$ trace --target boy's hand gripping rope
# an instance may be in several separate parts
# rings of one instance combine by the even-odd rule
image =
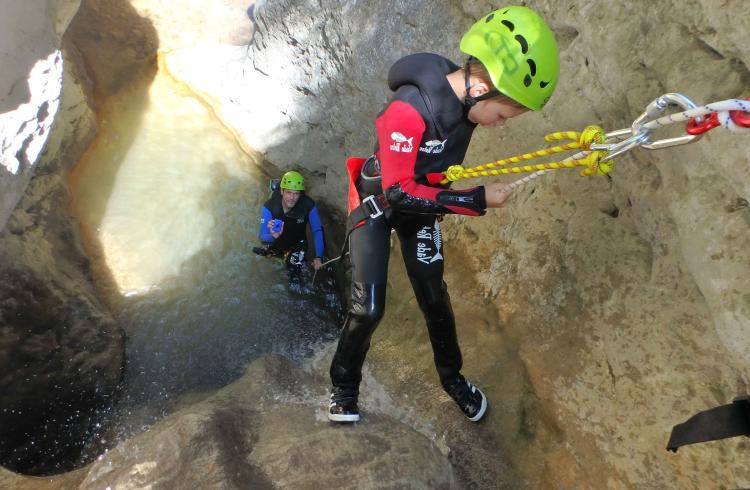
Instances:
[[[644,112],[632,123],[631,127],[607,133],[597,126],[589,126],[582,132],[559,132],[545,136],[546,141],[575,140],[569,143],[467,169],[459,165],[450,166],[439,183],[444,184],[461,179],[508,174],[534,172],[528,176],[510,184],[512,189],[555,169],[586,166],[580,175],[607,174],[613,169],[612,159],[636,147],[652,150],[696,142],[706,132],[716,127],[721,126],[735,133],[750,133],[750,100],[729,99],[699,107],[682,94],[669,93],[661,96],[650,103]],[[578,149],[583,150],[563,161],[496,169],[497,167],[563,152]],[[687,121],[684,135],[653,141],[653,135],[656,130],[668,125]],[[659,117],[669,106],[680,106],[684,111]]]

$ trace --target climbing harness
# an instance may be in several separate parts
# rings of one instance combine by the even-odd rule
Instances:
[[[532,174],[510,184],[511,190],[553,170],[565,168],[586,167],[580,174],[584,176],[608,174],[614,167],[613,159],[637,147],[652,150],[693,143],[714,127],[721,126],[735,133],[750,133],[750,99],[730,99],[701,106],[697,105],[684,95],[676,93],[668,93],[657,98],[649,104],[644,112],[634,121],[630,127],[606,133],[599,126],[589,126],[581,132],[558,132],[545,136],[546,141],[574,140],[569,143],[493,162],[468,169],[458,165],[451,166],[443,173],[427,175],[431,183],[445,184],[462,179],[523,173]],[[576,149],[582,150],[562,161],[505,167],[507,165],[565,152]],[[665,126],[686,121],[685,135],[655,140],[654,133]],[[668,107],[680,107],[684,111],[663,115]]]

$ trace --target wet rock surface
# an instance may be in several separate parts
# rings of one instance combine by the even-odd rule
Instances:
[[[408,427],[386,417],[374,417],[365,423],[349,426],[333,426],[321,412],[327,397],[323,379],[307,374],[282,357],[267,356],[252,363],[243,378],[221,390],[205,401],[175,413],[166,420],[108,453],[92,466],[82,485],[82,489],[132,485],[159,488],[313,488],[330,487],[385,488],[456,488],[450,464],[428,439]]]
[[[0,78],[0,230],[4,227],[10,214],[21,198],[34,172],[34,168],[47,141],[60,104],[62,93],[63,57],[60,51],[63,34],[78,8],[79,0],[34,0],[27,2],[2,1],[1,5],[3,13],[0,23],[0,59],[3,67]]]
[[[13,215],[5,232],[0,235],[0,270],[3,280],[0,284],[0,434],[0,459],[5,466],[19,471],[41,474],[70,469],[94,433],[100,410],[105,410],[112,400],[121,375],[125,337],[93,290],[88,260],[76,244],[75,233],[63,207],[67,197],[64,185],[57,177],[38,175],[32,182],[30,189]]]
[[[349,426],[330,424],[322,409],[327,397],[323,380],[302,370],[281,356],[266,356],[253,362],[243,377],[205,400],[176,412],[168,418],[102,456],[96,462],[72,475],[65,475],[52,480],[76,489],[127,488],[179,489],[198,488],[236,489],[249,488],[313,489],[324,488],[393,488],[442,489],[459,488],[450,461],[425,436],[389,417],[374,414],[364,422]],[[7,482],[22,490],[36,480],[26,477],[14,477],[0,472],[0,483]]]
[[[493,406],[484,424],[466,429],[436,385],[430,350],[418,308],[403,292],[409,288],[394,251],[387,316],[374,338],[368,366],[392,398],[384,407],[371,403],[373,417],[355,429],[391,465],[392,451],[406,448],[410,465],[435,456],[428,439],[452,460],[455,476],[431,472],[415,482],[485,488],[729,488],[750,486],[747,443],[738,439],[685,448],[675,455],[664,451],[671,427],[696,412],[725,403],[748,390],[750,355],[745,329],[750,322],[750,230],[750,163],[746,137],[717,129],[696,144],[657,151],[636,150],[617,159],[611,176],[582,179],[573,171],[558,171],[518,190],[506,208],[479,219],[448,217],[444,223],[448,280],[454,301],[468,376],[487,392]],[[330,205],[343,209],[345,201],[344,157],[368,154],[373,150],[372,122],[388,95],[384,80],[390,63],[408,52],[434,51],[460,61],[456,41],[473,20],[493,7],[486,2],[320,2],[302,1],[259,2],[253,14],[257,31],[250,47],[236,45],[247,19],[239,17],[226,31],[237,33],[214,45],[180,49],[165,56],[169,71],[201,94],[227,124],[280,167],[302,165]],[[607,131],[627,127],[654,98],[668,91],[682,92],[701,103],[748,95],[750,44],[740,1],[636,2],[605,7],[582,0],[528,2],[550,20],[562,50],[561,82],[545,113],[525,115],[501,129],[478,129],[466,162],[473,165],[540,148],[543,134],[601,124]],[[347,439],[322,422],[312,406],[324,404],[324,376],[301,383],[319,397],[314,404],[283,397],[258,403],[227,392],[165,422],[161,439],[148,439],[146,432],[109,453],[123,465],[120,469],[99,462],[86,472],[86,485],[111,481],[137,485],[201,482],[212,476],[232,488],[240,479],[258,484],[305,485],[303,478],[286,480],[282,468],[300,465],[281,420],[312,449]],[[14,267],[6,270],[37,295],[3,303],[7,315],[18,311],[18,304],[65,305],[77,302],[42,283],[48,275]],[[315,454],[318,465],[333,464],[335,454],[355,454],[349,462],[362,468],[363,483],[381,471],[395,487],[404,483],[351,448],[350,452]],[[125,29],[114,30],[109,44],[130,46],[121,54],[147,66],[154,42],[133,43]],[[389,447],[374,434],[394,424],[381,414],[394,414],[427,438],[405,431]],[[104,68],[90,77],[100,86],[117,87],[121,72]],[[25,229],[31,218],[20,212],[4,233]],[[19,346],[22,335],[10,332],[0,346]],[[244,459],[221,459],[231,445]],[[104,13],[115,3],[100,2],[94,9]],[[144,1],[137,4],[139,14],[150,15]],[[46,316],[38,314],[33,325],[44,325]],[[282,458],[275,448],[290,448]],[[140,20],[138,32],[149,30]]]
[[[8,468],[31,474],[46,474],[69,470],[80,464],[81,452],[97,447],[98,425],[115,396],[121,378],[124,359],[124,334],[95,290],[90,262],[79,243],[77,225],[71,221],[68,209],[71,197],[68,192],[66,178],[71,167],[81,156],[95,135],[96,125],[93,110],[93,82],[101,89],[113,90],[116,86],[87,71],[93,67],[118,78],[143,60],[137,56],[125,60],[115,56],[113,64],[99,63],[114,44],[99,43],[98,59],[91,50],[93,44],[77,43],[76,36],[87,37],[81,33],[81,18],[87,19],[90,29],[106,29],[107,22],[127,25],[127,10],[110,8],[104,16],[98,6],[86,1],[72,21],[79,2],[48,2],[50,9],[26,13],[42,17],[58,28],[60,47],[66,62],[59,76],[62,83],[55,125],[45,133],[46,143],[34,165],[34,175],[24,183],[13,184],[25,192],[0,235],[0,410],[0,462]],[[62,35],[70,21],[70,28]]]
[[[493,435],[530,487],[546,486],[563,488],[747,486],[750,477],[744,464],[748,447],[739,439],[683,449],[676,455],[664,451],[671,427],[698,411],[725,403],[748,390],[748,345],[744,340],[749,317],[748,208],[731,204],[746,201],[750,176],[746,135],[717,130],[693,145],[655,151],[636,150],[619,158],[611,176],[583,179],[574,171],[558,171],[520,189],[506,208],[479,219],[448,217],[444,223],[448,280],[455,301],[473,306],[458,317],[467,369],[506,411],[492,414],[484,431]],[[629,126],[652,100],[668,91],[682,92],[700,103],[747,96],[748,70],[747,32],[737,22],[740,3],[692,2],[686,9],[673,2],[623,4],[607,9],[574,1],[529,3],[549,19],[562,51],[561,79],[557,92],[543,113],[524,115],[501,129],[478,129],[466,162],[474,165],[544,147],[543,134],[597,123],[609,131]],[[434,51],[461,60],[453,40],[477,17],[492,7],[484,2],[432,3],[426,16],[421,2],[391,2],[377,6],[390,14],[370,30],[360,19],[371,18],[367,5],[329,4],[323,9],[297,2],[277,2],[257,10],[259,22],[249,66],[261,85],[287,79],[287,91],[263,107],[270,132],[301,128],[284,120],[307,123],[305,142],[340,140],[340,150],[328,143],[321,169],[343,208],[343,162],[347,155],[368,155],[372,148],[372,121],[386,96],[383,78],[390,63],[407,52]],[[404,329],[405,323],[421,329],[421,318],[414,305],[395,303],[391,293],[388,306],[401,312],[395,319],[388,314],[374,340],[372,358],[378,378],[396,393],[406,392],[412,368],[431,381],[431,356],[424,334]],[[268,137],[258,145],[278,162],[296,162],[298,137],[279,142]],[[394,291],[409,290],[399,267],[392,265],[391,282]],[[343,66],[346,76],[315,77],[333,71],[333,66]],[[360,34],[355,41],[339,34],[354,29]],[[418,368],[393,360],[406,355]],[[302,22],[299,11],[311,13]]]

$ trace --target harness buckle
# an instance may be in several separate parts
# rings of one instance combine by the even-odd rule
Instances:
[[[364,204],[367,203],[374,209],[374,212],[370,213],[369,216],[372,220],[384,214],[382,209],[376,204],[375,196],[371,195],[362,200],[362,205],[366,205]]]

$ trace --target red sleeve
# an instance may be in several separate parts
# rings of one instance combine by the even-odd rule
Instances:
[[[380,161],[383,189],[387,197],[389,190],[398,189],[397,194],[409,196],[398,206],[406,211],[423,212],[440,214],[445,213],[454,213],[470,215],[484,214],[468,207],[449,205],[439,202],[438,194],[463,194],[463,191],[447,191],[442,188],[419,184],[415,180],[415,165],[420,144],[426,127],[423,118],[415,108],[403,101],[397,100],[389,105],[382,115],[377,118],[376,125],[379,148],[378,157]]]
[[[398,100],[391,103],[386,110],[376,121],[377,134],[379,146],[379,158],[381,166],[382,184],[384,190],[395,184],[400,184],[404,191],[416,197],[434,200],[439,189],[418,184],[414,181],[415,175],[415,165],[418,149],[426,126],[420,114],[411,105]]]

